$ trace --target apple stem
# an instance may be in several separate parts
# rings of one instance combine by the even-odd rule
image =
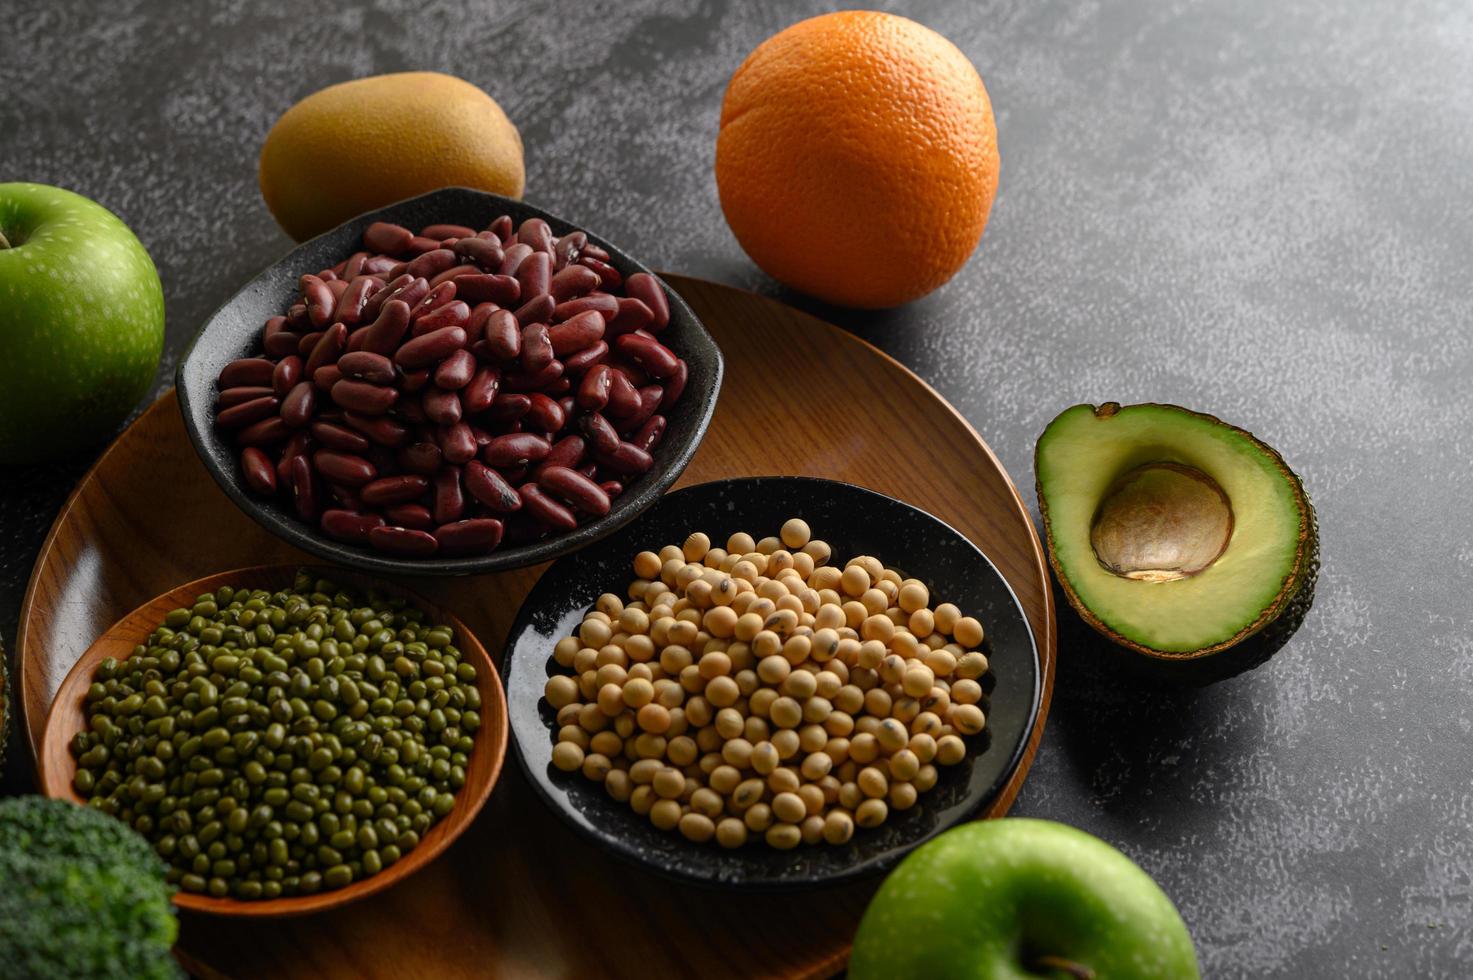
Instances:
[[[1044,954],[1033,957],[1028,964],[1029,969],[1036,973],[1050,971],[1058,971],[1066,974],[1075,980],[1095,980],[1096,974],[1091,968],[1082,964],[1053,955]]]

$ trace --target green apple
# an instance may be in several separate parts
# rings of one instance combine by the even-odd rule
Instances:
[[[68,190],[32,183],[0,183],[0,362],[6,367],[0,386],[0,464],[23,463],[59,457],[90,446],[107,436],[145,394],[157,370],[163,342],[164,309],[161,283],[149,254],[126,225],[102,206]]]
[[[1201,975],[1189,932],[1172,902],[1143,870],[1110,845],[1077,829],[1049,821],[1019,818],[974,822],[950,830],[909,855],[878,889],[859,926],[849,966],[850,980],[1054,980],[1194,980]]]

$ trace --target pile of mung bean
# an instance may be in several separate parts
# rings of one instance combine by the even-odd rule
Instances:
[[[126,659],[101,661],[86,697],[87,727],[74,737],[75,789],[91,806],[122,819],[148,838],[170,866],[169,878],[184,891],[249,900],[312,894],[367,878],[403,857],[451,807],[465,780],[481,707],[476,668],[460,656],[451,627],[428,624],[423,613],[397,598],[363,597],[300,572],[289,591],[219,589],[167,614],[164,623]]]
[[[982,624],[948,602],[931,608],[929,588],[864,555],[840,568],[830,564],[831,549],[795,517],[773,538],[736,533],[719,549],[704,532],[635,558],[627,602],[612,593],[601,596],[577,632],[555,644],[554,661],[567,670],[548,679],[544,696],[556,712],[558,731],[551,761],[561,771],[580,771],[663,830],[677,829],[689,839],[735,849],[757,834],[776,849],[816,843],[844,844],[859,827],[876,827],[937,783],[937,766],[959,763],[969,750],[963,737],[980,733],[985,725],[981,679],[988,669]]]

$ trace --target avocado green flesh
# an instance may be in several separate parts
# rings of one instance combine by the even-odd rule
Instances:
[[[1097,413],[1091,405],[1069,408],[1049,425],[1037,448],[1037,481],[1055,566],[1078,604],[1082,604],[1107,630],[1136,645],[1168,653],[1190,653],[1228,642],[1249,628],[1268,622],[1294,585],[1307,515],[1301,489],[1276,454],[1247,434],[1210,417],[1165,405],[1138,405]],[[1199,470],[1219,486],[1231,505],[1233,524],[1225,549],[1206,568],[1173,581],[1145,581],[1123,577],[1103,566],[1091,543],[1091,528],[1102,501],[1121,476],[1147,463],[1174,463]]]

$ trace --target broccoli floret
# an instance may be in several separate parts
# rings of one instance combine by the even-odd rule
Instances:
[[[136,978],[170,980],[183,975],[170,953],[179,928],[171,904],[173,889],[165,880],[165,866],[146,840],[118,820],[91,809],[35,796],[0,801],[0,977]]]

